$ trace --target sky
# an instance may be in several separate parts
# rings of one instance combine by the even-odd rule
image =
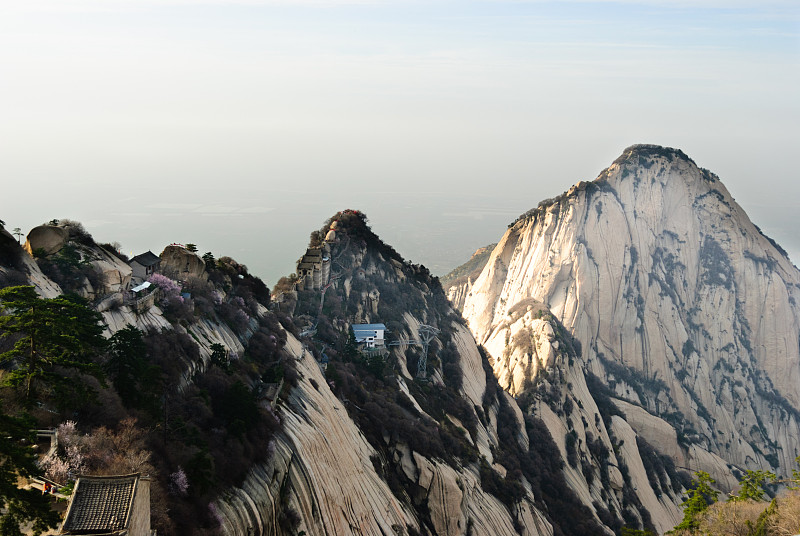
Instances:
[[[124,253],[159,252],[169,243],[195,243],[201,251],[234,257],[272,286],[278,277],[291,273],[312,232],[340,209],[364,210],[374,231],[408,259],[441,275],[466,260],[476,248],[497,241],[515,217],[581,180],[592,180],[632,143],[651,143],[680,148],[702,166],[716,173],[753,220],[800,264],[800,238],[794,218],[800,209],[800,179],[796,162],[800,148],[800,2],[777,0],[626,0],[622,1],[470,0],[0,0],[0,219],[24,232],[52,218],[80,220],[99,242],[120,242]]]

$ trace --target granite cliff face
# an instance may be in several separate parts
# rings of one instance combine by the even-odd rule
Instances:
[[[278,420],[280,429],[262,448],[266,455],[248,471],[242,483],[219,494],[212,504],[222,532],[231,535],[357,534],[518,535],[610,534],[624,526],[665,532],[681,517],[677,505],[686,482],[669,458],[660,456],[644,441],[675,438],[647,417],[624,420],[604,389],[586,380],[578,352],[580,346],[545,308],[531,300],[518,305],[505,320],[514,342],[532,350],[527,358],[508,354],[507,372],[500,361],[490,359],[449,304],[439,282],[423,267],[410,264],[373,234],[360,212],[344,211],[316,236],[329,236],[327,227],[337,225],[336,241],[328,244],[332,267],[330,278],[319,290],[287,290],[272,314],[259,304],[247,324],[224,304],[244,306],[221,290],[240,280],[235,262],[221,259],[208,278],[197,275],[187,280],[193,313],[185,302],[162,295],[143,308],[123,298],[119,287],[102,284],[107,263],[123,276],[128,266],[83,235],[80,242],[68,237],[59,250],[36,262],[5,232],[0,243],[14,261],[0,269],[3,284],[34,283],[45,297],[62,292],[40,269],[39,263],[92,299],[111,334],[130,324],[150,334],[178,332],[197,342],[197,353],[173,357],[177,390],[192,394],[193,384],[211,371],[212,344],[220,344],[229,354],[248,355],[252,331],[278,313],[289,326],[281,358],[296,378],[262,402],[262,412]],[[385,322],[393,344],[380,354],[358,352],[345,343],[350,323]],[[427,366],[419,366],[423,353],[418,340],[421,323],[437,329],[428,351]],[[249,375],[253,392],[264,392],[264,378]],[[627,423],[642,421],[643,436]]]
[[[469,285],[449,288],[450,297],[463,296],[463,313],[478,343],[483,344],[492,356],[495,375],[512,394],[524,391],[526,384],[557,368],[547,326],[536,320],[537,311],[551,312],[580,344],[581,367],[607,383],[628,425],[681,467],[711,471],[724,490],[736,483],[729,469],[772,469],[780,474],[789,474],[800,451],[800,273],[778,246],[758,230],[715,175],[699,167],[680,150],[644,145],[631,147],[593,182],[582,182],[557,198],[546,201],[511,224],[478,278]]]
[[[222,531],[229,535],[248,534],[280,535],[295,533],[278,522],[279,511],[288,508],[298,516],[295,531],[305,531],[307,535],[398,534],[428,533],[446,535],[466,534],[468,527],[480,534],[516,535],[515,524],[524,526],[523,535],[552,535],[552,527],[532,505],[532,500],[524,500],[512,513],[495,497],[482,490],[478,472],[464,467],[452,467],[441,460],[426,458],[402,443],[391,446],[392,459],[388,460],[368,442],[359,428],[347,415],[346,403],[338,399],[329,388],[317,362],[296,338],[291,337],[286,347],[294,355],[303,380],[281,407],[284,431],[269,448],[275,451],[268,463],[253,469],[242,486],[225,494],[217,503],[217,509],[223,517]],[[384,471],[376,471],[376,465],[396,464],[408,487],[416,489],[417,496],[412,498],[389,486]]]
[[[680,520],[680,496],[686,482],[669,458],[657,455],[615,409],[605,389],[587,384],[575,343],[557,319],[540,306],[524,305],[514,312],[513,322],[535,334],[541,366],[551,371],[513,387],[501,373],[499,383],[517,398],[499,388],[488,358],[444,299],[443,290],[423,267],[411,266],[352,217],[336,220],[338,242],[330,245],[335,269],[320,302],[320,291],[288,291],[281,302],[293,315],[304,336],[299,340],[291,336],[287,345],[295,359],[302,380],[278,406],[284,428],[271,447],[275,453],[266,464],[254,468],[243,485],[222,497],[217,504],[226,534],[384,534],[427,534],[450,535],[483,534],[609,534],[623,526],[649,528],[663,534]],[[421,322],[440,329],[431,344],[426,379],[416,378],[419,349],[404,343],[388,347],[387,366],[376,373],[371,356],[350,357],[335,341],[349,322],[385,322],[395,342],[414,340]],[[278,522],[281,512],[293,511],[294,525]],[[317,235],[327,236],[327,225]],[[522,367],[537,368],[528,361]]]

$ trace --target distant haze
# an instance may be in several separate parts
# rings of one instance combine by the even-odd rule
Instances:
[[[800,234],[795,223],[800,203],[800,178],[797,171],[800,115],[800,9],[796,1],[502,1],[78,0],[30,0],[0,4],[0,178],[0,219],[25,231],[54,217],[81,220],[98,241],[120,241],[125,253],[158,252],[169,242],[194,242],[203,251],[235,257],[270,284],[293,270],[311,232],[339,209],[356,208],[366,212],[376,233],[408,259],[441,274],[466,260],[477,247],[497,241],[510,221],[545,198],[559,194],[579,180],[591,180],[631,143],[653,143],[680,148],[701,166],[716,172],[753,221],[800,262]]]

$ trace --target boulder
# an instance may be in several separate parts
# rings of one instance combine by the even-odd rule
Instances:
[[[161,261],[161,272],[170,277],[181,280],[186,280],[192,277],[207,279],[207,274],[205,270],[205,264],[201,257],[182,246],[178,245],[169,245],[164,249],[160,255]]]
[[[41,225],[34,228],[29,232],[24,247],[25,250],[32,255],[35,250],[43,250],[46,255],[50,255],[58,252],[66,243],[69,237],[68,231],[64,228],[51,225]]]
[[[132,269],[127,263],[101,248],[97,247],[94,251],[94,255],[90,262],[94,271],[99,274],[99,287],[95,289],[95,292],[101,295],[122,292],[128,289],[130,286],[132,274]]]

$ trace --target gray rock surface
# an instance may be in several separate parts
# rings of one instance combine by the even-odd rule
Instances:
[[[298,529],[311,536],[365,534],[408,534],[408,527],[420,528],[416,513],[393,494],[388,485],[375,471],[372,459],[377,454],[348,415],[345,407],[330,390],[318,365],[310,353],[303,350],[302,343],[290,335],[287,348],[295,358],[303,380],[291,393],[287,404],[278,409],[284,424],[283,430],[270,447],[275,453],[266,464],[253,468],[241,487],[232,490],[215,503],[224,520],[222,528],[224,534],[287,535],[276,521],[281,485],[287,485],[286,505],[300,516]],[[395,449],[395,461],[418,486],[421,500],[429,512],[436,534],[444,536],[466,535],[469,522],[473,534],[516,535],[515,523],[505,506],[481,488],[479,475],[468,468],[455,469],[437,460],[430,460],[401,445]],[[515,514],[523,526],[523,535],[552,536],[552,527],[528,500],[523,500]],[[319,388],[311,386],[312,379]]]
[[[464,298],[463,313],[478,342],[485,345],[495,359],[495,372],[513,393],[527,376],[547,367],[552,345],[533,318],[519,320],[515,316],[522,304],[537,302],[546,305],[582,345],[582,359],[587,369],[605,380],[623,398],[674,426],[683,451],[703,451],[743,469],[770,469],[788,475],[800,450],[800,307],[800,273],[781,250],[758,230],[715,175],[698,167],[680,151],[652,146],[633,146],[591,183],[580,183],[556,199],[544,203],[511,226]],[[505,342],[520,336],[523,330],[531,330],[534,353]],[[655,444],[667,455],[675,455],[675,443]]]
[[[203,279],[207,278],[204,261],[196,254],[179,245],[168,245],[159,256],[161,259],[160,272],[175,279],[183,280],[187,280],[191,277],[195,277]]]
[[[52,225],[41,225],[32,229],[28,234],[24,247],[27,252],[32,255],[34,251],[41,250],[48,255],[58,252],[66,243],[69,237],[68,231],[65,228]]]

